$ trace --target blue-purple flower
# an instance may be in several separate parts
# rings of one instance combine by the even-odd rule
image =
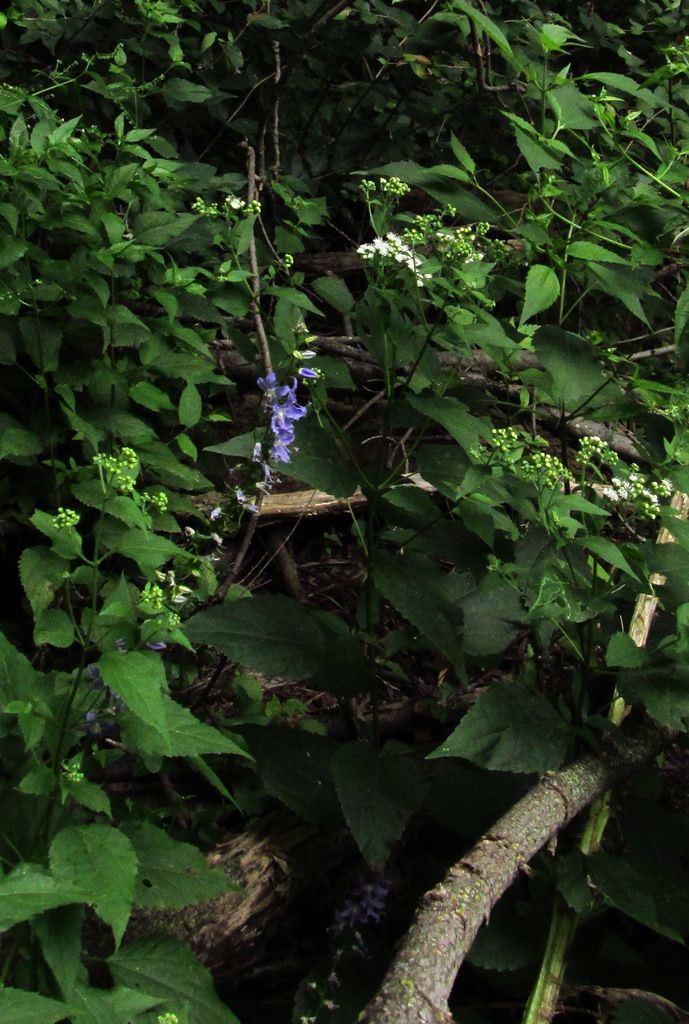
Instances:
[[[271,419],[270,423],[273,440],[269,457],[278,462],[287,463],[291,461],[291,448],[295,435],[294,424],[308,413],[306,406],[300,405],[297,400],[297,379],[293,378],[290,384],[277,385],[277,378],[273,370],[264,377],[258,377],[257,384],[264,393],[266,402],[271,411]],[[264,483],[269,482],[269,478],[264,478]]]

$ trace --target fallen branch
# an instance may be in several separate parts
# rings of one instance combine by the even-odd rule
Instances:
[[[609,739],[600,754],[588,754],[564,769],[547,775],[484,835],[467,855],[450,868],[442,882],[426,893],[386,975],[380,991],[361,1016],[362,1024],[449,1024],[454,1019],[448,1011],[448,999],[457,974],[474,941],[477,932],[497,902],[536,853],[586,807],[650,759],[662,747],[663,733],[646,721],[634,730]]]

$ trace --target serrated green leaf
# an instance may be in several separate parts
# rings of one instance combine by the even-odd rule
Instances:
[[[350,743],[340,747],[332,762],[332,770],[335,787],[346,821],[363,855],[369,864],[382,867],[394,843],[401,837],[408,821],[423,799],[424,785],[418,770],[408,758],[384,749],[380,751],[365,743]]]
[[[35,618],[34,643],[38,646],[45,644],[58,648],[69,648],[74,641],[74,624],[63,609],[47,608],[37,614]]]
[[[352,311],[354,304],[354,298],[346,284],[342,279],[336,276],[318,277],[312,282],[312,286],[318,295],[339,313],[347,314]]]
[[[371,571],[375,586],[390,603],[461,671],[463,663],[463,651],[461,643],[462,627],[462,610],[449,601],[444,590],[447,579],[434,564],[425,556],[409,553],[404,556],[395,557],[379,550],[374,556]],[[422,593],[425,599],[418,599]]]
[[[487,424],[479,418],[470,413],[467,405],[457,399],[447,396],[411,395],[407,398],[409,405],[421,414],[442,425],[465,451],[470,451],[478,446],[482,437],[488,436],[489,428]]]
[[[139,214],[134,221],[133,230],[135,240],[139,245],[152,246],[161,246],[169,244],[190,228],[197,219],[196,215],[189,213],[162,212],[157,210]]]
[[[476,164],[462,143],[461,143],[451,131],[450,138],[450,143],[453,154],[460,165],[472,175],[476,172]]]
[[[256,760],[256,766],[262,786],[291,810],[305,820],[324,826],[333,826],[342,821],[330,769],[330,762],[337,745],[329,738],[311,733],[273,725],[245,729],[250,749]]]
[[[109,798],[105,791],[97,784],[84,779],[80,780],[72,780],[63,777],[60,782],[63,792],[67,793],[75,802],[92,811],[112,817],[111,807]]]
[[[85,909],[81,906],[68,906],[46,912],[32,920],[32,928],[40,943],[42,953],[60,987],[63,997],[69,1001],[81,964],[81,936]]]
[[[51,605],[57,592],[64,583],[64,575],[70,564],[45,546],[24,549],[20,557],[19,564],[20,580],[35,615]]]
[[[24,256],[28,248],[27,243],[19,239],[13,238],[4,231],[0,233],[0,270],[4,269],[15,263]]]
[[[71,1008],[65,1004],[28,991],[6,987],[0,989],[0,1019],[5,1021],[9,1024],[55,1024],[66,1019]]]
[[[112,927],[116,946],[120,944],[131,910],[137,867],[136,855],[132,844],[122,831],[108,825],[96,823],[69,827],[56,834],[50,848],[50,865],[55,878],[67,885],[82,889],[87,902],[91,903],[99,917]]]
[[[213,95],[210,89],[200,84],[178,78],[170,78],[165,81],[163,88],[164,99],[174,107],[178,107],[186,103],[198,104],[207,102]]]
[[[616,298],[631,312],[646,325],[650,327],[649,322],[640,300],[651,292],[652,269],[643,267],[633,268],[626,266],[614,266],[591,262],[588,266],[590,271],[604,286],[602,290],[608,295]]]
[[[535,337],[534,346],[540,360],[553,381],[553,387],[547,389],[550,400],[556,404],[562,404],[568,410],[576,409],[601,394],[608,395],[614,393],[589,343],[573,333],[549,325],[539,329]]]
[[[116,982],[139,991],[160,997],[165,1000],[166,1010],[180,1012],[188,1007],[191,1024],[239,1024],[236,1017],[219,999],[215,992],[210,974],[199,962],[187,947],[174,939],[159,937],[151,937],[129,943],[108,959],[107,963]]]
[[[134,560],[145,574],[150,575],[165,562],[179,555],[184,555],[183,550],[166,538],[138,529],[131,529],[122,536],[117,543],[117,548],[120,553]]]
[[[188,383],[182,392],[179,402],[178,413],[180,423],[184,426],[189,427],[193,427],[199,422],[202,412],[202,402],[200,393],[197,387],[192,383]]]
[[[512,51],[509,43],[501,28],[481,11],[465,0],[454,0],[454,8],[462,11],[495,43],[502,52],[505,57],[512,58]]]
[[[560,286],[557,276],[551,267],[544,265],[534,264],[529,269],[526,280],[524,301],[520,321],[520,326],[524,324],[534,316],[548,308],[558,299],[560,292]]]
[[[34,915],[56,907],[83,902],[83,894],[80,887],[76,887],[54,877],[43,869],[33,864],[25,863],[16,868],[0,880],[0,931],[5,931],[17,923],[27,920]]]
[[[147,381],[140,381],[133,386],[130,390],[130,396],[132,400],[153,412],[157,412],[161,410],[172,410],[174,406],[168,394],[161,389]]]
[[[543,694],[520,685],[496,682],[476,701],[450,736],[430,754],[428,758],[461,757],[489,770],[508,770],[512,772],[542,772],[560,767],[566,755],[569,735],[568,726]]]
[[[678,299],[675,311],[674,338],[675,345],[679,344],[683,336],[689,320],[689,283],[684,289]]]
[[[252,598],[212,607],[198,613],[185,622],[185,633],[193,643],[211,645],[250,669],[272,675],[295,679],[306,678],[319,670],[323,664],[325,633],[315,619],[300,605],[282,596],[259,595]]]
[[[609,667],[634,668],[641,667],[648,659],[646,651],[638,646],[628,634],[620,632],[613,635],[609,641],[606,654],[606,663]]]
[[[171,742],[168,727],[163,691],[166,685],[164,664],[158,655],[152,652],[117,652],[111,651],[102,655],[98,663],[100,673],[105,683],[130,709],[144,724],[154,730],[158,739],[171,752]]]
[[[118,1024],[125,1021],[130,1024],[141,1019],[141,1015],[154,1007],[165,1009],[163,997],[138,992],[134,989],[118,986],[105,990],[91,987],[79,986],[74,991],[71,1001],[73,1017],[73,1024]]]
[[[345,453],[341,449],[332,433],[321,427],[313,417],[307,417],[298,423],[296,429],[296,438],[291,462],[289,466],[289,475],[329,494],[335,497],[349,497],[355,492],[359,481],[356,473],[348,464]]]
[[[662,935],[683,944],[683,938],[672,928],[666,927],[659,917],[659,910],[654,897],[645,884],[642,876],[634,870],[631,864],[621,857],[615,857],[599,851],[587,859],[587,865],[592,882],[618,910]]]
[[[624,257],[598,244],[585,241],[575,241],[568,246],[567,251],[567,256],[586,261],[609,262],[607,263],[628,264],[629,257]]]
[[[140,907],[166,908],[179,908],[202,901],[211,899],[231,891],[239,891],[241,887],[223,871],[210,868],[201,852],[190,844],[175,840],[160,829],[148,822],[135,825],[123,825],[122,829],[132,844],[138,860],[138,869],[134,894],[134,904]]]
[[[626,573],[635,580],[639,581],[639,576],[633,569],[621,550],[619,545],[604,537],[593,535],[594,536],[580,537],[576,538],[576,543],[599,557],[608,564]]]
[[[464,622],[464,649],[467,654],[477,656],[501,653],[515,638],[525,619],[525,613],[519,593],[509,584],[499,584],[489,576],[480,587],[461,600],[461,605]]]
[[[537,174],[540,169],[553,170],[559,170],[562,162],[556,158],[530,135],[518,129],[514,129],[518,147],[533,173]]]
[[[2,430],[0,434],[0,459],[19,457],[25,458],[39,454],[43,449],[43,444],[37,435],[18,424],[9,417],[2,416]]]
[[[678,663],[671,666],[660,666],[646,669],[638,668],[632,672],[622,671],[618,678],[618,688],[621,694],[628,703],[643,706],[654,719],[667,728],[685,731],[689,728],[689,667],[682,663]]]
[[[173,756],[193,757],[202,754],[226,754],[244,757],[249,756],[245,750],[231,738],[196,718],[191,711],[164,694],[163,703],[166,731],[165,736],[158,731],[153,735],[142,718],[127,723],[126,732],[128,740],[142,753],[157,753]]]

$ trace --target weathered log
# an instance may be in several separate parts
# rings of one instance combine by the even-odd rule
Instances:
[[[535,787],[503,816],[421,901],[414,920],[401,943],[379,991],[362,1016],[361,1024],[448,1024],[454,1019],[448,1011],[448,999],[457,974],[489,912],[533,856],[584,808],[649,760],[662,746],[663,734],[646,720],[634,730],[609,738],[600,754],[588,754],[557,773],[547,773]]]
[[[298,937],[295,907],[302,895],[324,881],[327,871],[340,863],[344,846],[341,835],[329,834],[285,811],[272,813],[221,845],[206,858],[211,867],[221,866],[243,889],[180,909],[134,909],[127,932],[130,939],[150,934],[165,934],[184,941],[211,971],[218,982],[235,984],[264,973],[267,965],[278,973],[282,954],[287,955],[290,945],[288,938],[292,931]],[[278,936],[280,951],[270,948]]]

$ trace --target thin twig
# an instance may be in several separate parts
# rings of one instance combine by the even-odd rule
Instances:
[[[672,344],[657,348],[653,348],[646,350],[634,353],[628,358],[632,361],[640,361],[648,358],[665,356],[675,352],[675,346]]]

